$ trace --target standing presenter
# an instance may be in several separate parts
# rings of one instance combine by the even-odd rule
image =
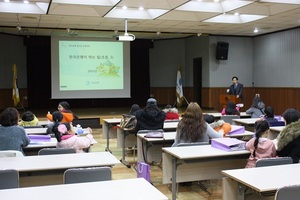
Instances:
[[[227,93],[231,95],[235,95],[237,97],[235,98],[240,98],[242,102],[244,101],[243,94],[243,84],[239,83],[238,81],[238,77],[234,76],[233,78],[232,76],[232,85],[230,85],[229,90],[228,88]]]

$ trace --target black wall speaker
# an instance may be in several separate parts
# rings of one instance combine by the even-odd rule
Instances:
[[[216,59],[219,60],[227,60],[228,58],[228,53],[229,43],[225,42],[217,42],[216,55]]]

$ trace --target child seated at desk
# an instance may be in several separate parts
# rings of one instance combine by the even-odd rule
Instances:
[[[221,114],[224,115],[240,115],[239,109],[241,108],[237,106],[234,104],[235,103],[229,101],[226,106],[226,107],[222,109]]]
[[[38,123],[39,121],[35,115],[30,111],[27,111],[23,113],[21,119],[19,123],[20,126],[38,126]]]
[[[71,148],[75,149],[77,153],[85,153],[84,149],[88,148],[94,143],[94,139],[91,133],[92,130],[89,127],[89,132],[91,132],[86,135],[82,136],[77,135],[72,131],[70,123],[56,123],[53,127],[52,132],[54,133],[57,140],[57,148]]]
[[[215,119],[213,115],[205,114],[204,116],[204,120],[216,131],[220,133],[225,137],[231,130],[231,126],[228,122],[227,124],[224,120],[221,120],[215,121]]]
[[[269,123],[265,120],[260,120],[255,122],[255,137],[250,140],[246,143],[246,149],[251,151],[251,153],[247,163],[246,168],[251,168],[256,166],[256,162],[258,159],[267,158],[271,158],[276,156],[276,149],[274,144],[272,140],[268,139],[269,127]]]

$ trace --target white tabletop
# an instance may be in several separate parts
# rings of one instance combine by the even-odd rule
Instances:
[[[49,121],[39,121],[38,124],[40,126],[46,126],[50,124],[53,124],[53,122]]]
[[[116,124],[121,122],[121,118],[114,118],[110,119],[103,119],[103,122],[105,122],[109,124]]]
[[[25,132],[30,135],[33,134],[38,134],[42,135],[43,134],[47,134],[47,128],[25,128]]]
[[[51,200],[55,199],[72,200],[94,199],[117,200],[160,200],[167,200],[168,198],[152,185],[143,178],[136,178],[134,179],[127,179],[107,181],[95,182],[72,184],[57,185],[47,186],[33,187],[12,189],[0,190],[1,200],[7,200],[18,199],[21,197],[25,197],[25,199],[36,200]]]
[[[80,153],[68,154],[46,155],[42,155],[19,157],[6,157],[0,158],[0,169],[15,169],[19,171],[36,171],[49,170],[64,169],[78,167],[106,166],[111,166],[120,163],[118,159],[109,152],[92,152],[88,153]]]
[[[57,141],[57,139],[55,138],[50,138],[50,141],[38,142],[29,142],[31,143],[27,146],[22,148],[25,148],[23,149],[38,148],[52,147],[56,147]]]
[[[239,155],[248,154],[251,152],[247,150],[233,151],[226,151],[215,148],[210,145],[201,145],[200,146],[196,146],[176,147],[169,147],[163,148],[163,151],[168,153],[173,156],[179,159],[185,160],[190,159],[200,159],[218,157],[223,157],[234,155]]]
[[[233,121],[239,124],[251,125],[255,125],[253,124],[258,120],[262,118],[243,118],[241,119],[232,119]]]
[[[270,127],[270,130],[273,131],[277,132],[281,132],[286,126],[276,126],[274,127]]]
[[[171,129],[176,129],[178,124],[178,121],[174,121],[176,122],[165,122],[163,128],[164,130]]]
[[[206,114],[212,115],[216,118],[221,118],[222,114],[219,112],[214,112],[210,113],[203,113]],[[240,117],[250,117],[251,115],[250,114],[246,114],[246,112],[240,112]]]
[[[236,181],[245,185],[248,187],[253,189],[259,192],[266,192],[275,191],[279,188],[285,186],[297,184],[300,184],[300,164],[292,164],[288,165],[282,165],[266,167],[253,168],[249,168],[230,170],[223,170],[222,173],[226,176],[231,178]]]
[[[137,134],[137,137],[149,142],[158,141],[162,141],[166,140],[170,141],[174,140],[176,136],[176,132],[165,132],[163,133],[164,137],[162,138],[145,138],[145,135],[147,134]]]

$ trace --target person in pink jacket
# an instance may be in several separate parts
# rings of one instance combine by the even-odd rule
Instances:
[[[267,158],[271,158],[276,156],[276,149],[274,144],[273,141],[267,138],[269,131],[269,123],[265,120],[260,120],[255,122],[255,128],[256,132],[255,133],[255,137],[250,140],[246,143],[246,149],[251,151],[251,153],[247,163],[246,168],[251,168],[256,166],[256,162],[258,159]]]
[[[91,129],[89,129],[90,133],[84,136],[80,136],[73,133],[71,129],[71,125],[68,123],[61,123],[63,124],[56,123],[53,127],[52,132],[54,133],[57,140],[57,148],[71,148],[75,149],[77,153],[82,153],[86,152],[85,149],[88,149],[94,142],[95,141],[91,133]]]

